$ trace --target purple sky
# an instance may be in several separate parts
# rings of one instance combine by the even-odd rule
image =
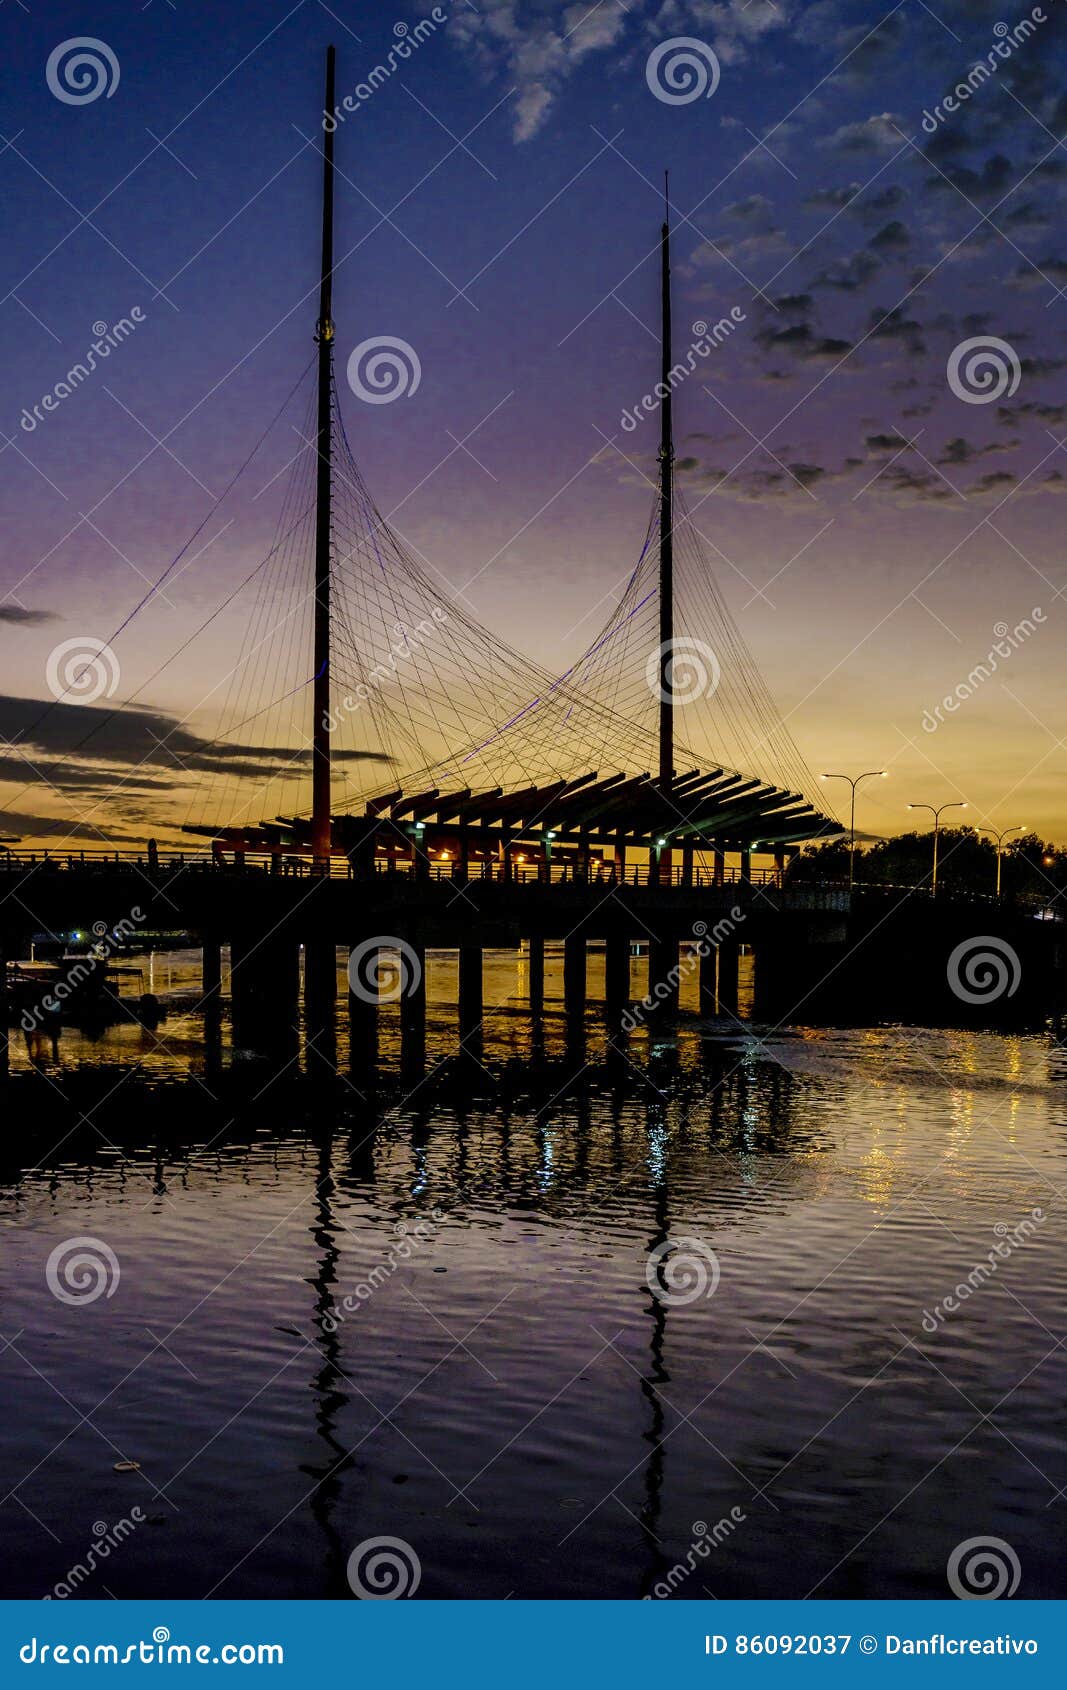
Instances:
[[[39,724],[61,645],[109,638],[198,527],[314,353],[322,50],[337,42],[339,94],[355,89],[423,19],[422,40],[338,129],[337,354],[346,429],[369,486],[402,535],[487,626],[555,673],[575,660],[624,588],[645,534],[659,423],[620,423],[655,382],[661,170],[670,165],[675,221],[675,353],[684,356],[698,323],[734,314],[736,326],[675,395],[678,471],[725,596],[811,768],[891,770],[863,799],[859,825],[879,833],[908,825],[907,801],[969,800],[971,817],[1067,838],[1061,711],[1063,393],[1067,258],[1058,234],[1067,171],[1064,6],[1016,10],[978,0],[908,0],[883,8],[845,0],[565,5],[457,1],[436,13],[311,0],[219,7],[191,0],[37,6],[4,5],[0,170],[6,210],[0,318],[5,389],[0,637],[4,655],[4,831],[134,839],[185,817],[220,757],[204,747],[240,719],[224,683],[250,614],[240,597],[156,680],[154,674],[269,549],[297,437],[288,412],[239,490],[113,645],[118,671],[94,710],[65,701]],[[362,402],[343,378],[351,349],[380,335],[408,342],[422,370],[416,391],[387,405]],[[702,44],[715,91],[676,103],[656,97],[649,55],[682,36]],[[77,104],[49,87],[50,54],[87,33],[111,91]],[[33,415],[106,323],[135,326],[76,390]],[[955,348],[988,339],[1009,390],[994,398],[951,368]],[[137,700],[82,748],[102,711]],[[171,734],[172,758],[150,755],[158,734]]]

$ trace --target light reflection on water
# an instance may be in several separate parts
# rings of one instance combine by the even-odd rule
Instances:
[[[270,1065],[245,1062],[245,1103],[213,1102],[199,1070],[198,961],[190,952],[158,961],[179,1004],[156,1038],[131,1025],[92,1041],[65,1031],[59,1066],[33,1079],[17,1039],[0,1178],[4,1414],[0,1429],[0,1552],[7,1595],[43,1595],[83,1557],[97,1521],[114,1524],[136,1504],[150,1517],[79,1590],[85,1595],[345,1596],[348,1551],[372,1535],[404,1538],[422,1560],[421,1596],[642,1596],[686,1557],[698,1521],[713,1523],[740,1507],[745,1520],[676,1587],[674,1600],[715,1596],[942,1596],[951,1549],[979,1534],[1006,1538],[1022,1560],[1021,1596],[1059,1596],[1067,1463],[1064,1445],[1063,1054],[1048,1038],[906,1028],[731,1030],[686,1020],[675,1034],[636,1034],[612,1064],[595,1010],[586,1026],[587,1069],[568,1057],[564,1017],[549,1013],[537,1062],[513,953],[487,966],[485,1062],[509,1081],[492,1089],[478,1067],[443,1087],[345,1091],[341,1107],[272,1079]],[[58,1242],[83,1235],[106,1241],[122,1265],[115,1294],[79,1308],[56,1301],[45,1284],[45,1262]],[[700,1238],[715,1250],[722,1272],[714,1297],[667,1308],[647,1288],[647,1253],[668,1236]],[[988,1253],[998,1234],[1038,1207],[1048,1219],[935,1333],[922,1320]],[[430,1061],[454,1046],[454,959],[430,958]],[[102,1075],[114,1088],[86,1126],[64,1139],[55,1087]],[[444,1218],[393,1272],[382,1273],[399,1234],[439,1208]],[[545,972],[550,1012],[562,1004],[562,967],[553,955]],[[397,1056],[395,1010],[382,1037],[387,1069]],[[343,1305],[370,1277],[371,1294],[348,1313]]]

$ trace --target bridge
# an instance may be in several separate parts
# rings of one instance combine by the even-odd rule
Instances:
[[[301,948],[309,1028],[331,1026],[341,945],[357,956],[371,987],[352,982],[353,1051],[371,1053],[379,957],[403,954],[405,1053],[416,1064],[424,1041],[426,947],[458,948],[461,1039],[471,1042],[482,1017],[482,951],[497,944],[522,946],[528,958],[531,1008],[543,1003],[544,942],[564,942],[566,1010],[577,1018],[585,1005],[587,944],[604,945],[608,1009],[617,1024],[629,997],[631,945],[648,943],[648,999],[660,1014],[676,1005],[679,956],[696,953],[703,1009],[736,1016],[740,949],[756,954],[762,1001],[776,1000],[775,981],[825,977],[831,950],[848,940],[848,890],[791,888],[788,864],[804,842],[839,834],[715,582],[713,545],[677,483],[672,411],[681,368],[672,363],[670,213],[661,227],[659,443],[647,531],[604,624],[564,674],[552,674],[490,633],[374,501],[349,442],[334,364],[334,133],[323,134],[322,246],[315,354],[266,432],[299,414],[302,446],[289,468],[273,543],[242,583],[245,630],[209,764],[180,829],[138,853],[10,852],[0,860],[0,951],[16,962],[35,932],[132,923],[192,932],[204,949],[203,993],[211,1038],[220,1002],[222,948],[229,947],[234,1019],[244,1032],[294,1021]],[[264,435],[197,532],[203,529],[251,465]],[[325,110],[333,109],[334,49],[327,58]],[[196,633],[203,633],[238,595],[231,592]],[[160,587],[188,550],[188,541],[155,584]],[[120,623],[124,632],[153,594]]]

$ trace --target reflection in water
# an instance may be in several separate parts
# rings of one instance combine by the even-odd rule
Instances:
[[[0,1424],[0,1544],[9,1595],[42,1595],[77,1561],[95,1521],[118,1522],[137,1502],[150,1518],[107,1562],[106,1588],[119,1596],[349,1596],[345,1567],[354,1545],[376,1535],[402,1538],[420,1556],[423,1596],[643,1596],[686,1559],[696,1522],[745,1517],[674,1589],[674,1596],[944,1595],[947,1556],[966,1537],[1002,1535],[1023,1563],[1022,1596],[1059,1596],[1067,1361],[1056,1345],[1065,1291],[1063,1047],[1053,1038],[899,1028],[776,1030],[682,1021],[613,1041],[593,1008],[578,1042],[568,1032],[556,959],[546,966],[546,1014],[536,1025],[514,999],[514,959],[486,968],[485,1071],[445,1060],[456,1039],[447,963],[431,957],[426,1078],[412,1089],[399,1078],[399,1017],[384,1016],[378,1079],[301,1080],[284,1039],[267,1058],[235,1049],[227,1014],[217,1030],[223,1071],[205,1071],[195,958],[168,958],[170,1011],[155,1040],[126,1025],[92,1038],[64,1029],[58,1071],[33,1074],[16,1047],[0,1161],[2,1387],[9,1410]],[[682,1236],[703,1240],[721,1264],[715,1294],[677,1307],[649,1290],[648,1255]],[[45,1271],[53,1250],[70,1238],[100,1240],[122,1265],[114,1293],[71,1304],[54,1296]],[[1004,1232],[1038,1207],[1046,1218],[955,1316],[923,1324]],[[396,1230],[438,1210],[443,1216],[397,1266],[383,1273]],[[140,1465],[116,1474],[117,1449]]]

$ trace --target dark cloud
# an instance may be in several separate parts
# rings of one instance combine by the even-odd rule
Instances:
[[[840,260],[822,270],[811,282],[813,288],[823,287],[848,292],[858,291],[870,283],[882,268],[881,261],[867,249],[863,249],[846,260]]]
[[[1045,423],[1055,426],[1062,425],[1067,419],[1067,404],[1055,404],[1027,401],[1014,406],[998,405],[998,420],[1005,426],[1016,426],[1019,420],[1026,417],[1033,417]]]
[[[908,446],[908,441],[899,435],[884,433],[877,433],[866,436],[865,443],[867,449],[874,454],[884,454],[899,451]]]
[[[910,244],[910,235],[904,224],[899,220],[894,220],[884,225],[873,237],[868,244],[874,252],[888,254],[900,254],[906,251]]]
[[[18,606],[0,606],[0,624],[35,626],[59,620],[58,615],[52,611]]]
[[[913,356],[926,356],[926,347],[923,337],[923,325],[917,321],[907,318],[900,306],[888,310],[876,309],[869,318],[868,331],[872,339],[897,339]]]
[[[277,778],[291,768],[294,774],[305,772],[310,760],[310,748],[205,739],[164,712],[143,708],[118,709],[78,704],[44,704],[40,701],[0,694],[0,778],[24,785],[47,785],[88,798],[122,792],[176,791],[200,773],[262,780],[267,775]],[[340,763],[391,761],[382,753],[353,750],[334,753]],[[1,816],[0,826],[12,832],[10,817]]]
[[[986,160],[980,170],[959,166],[946,168],[943,172],[927,179],[926,187],[932,192],[946,194],[958,190],[959,194],[976,201],[998,198],[1014,184],[1020,174],[1004,154],[995,154]]]
[[[851,343],[846,340],[820,335],[810,321],[802,321],[777,330],[766,328],[756,332],[755,341],[766,351],[785,351],[794,357],[817,360],[829,360],[844,356],[852,349]]]

